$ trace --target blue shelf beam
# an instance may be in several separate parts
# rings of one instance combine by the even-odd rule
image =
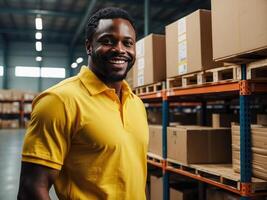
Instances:
[[[241,192],[245,195],[239,199],[244,200],[248,200],[251,198],[245,194],[250,194],[251,179],[252,175],[252,174],[251,143],[251,129],[250,108],[250,104],[249,100],[251,92],[246,81],[246,65],[242,63],[241,68],[241,83],[245,83],[240,88],[240,171],[242,188],[240,189],[244,192]]]

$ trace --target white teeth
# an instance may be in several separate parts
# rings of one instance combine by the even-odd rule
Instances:
[[[108,62],[116,64],[121,64],[125,63],[125,60],[111,60]]]

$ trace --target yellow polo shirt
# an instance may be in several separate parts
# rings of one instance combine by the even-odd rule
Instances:
[[[31,121],[27,130],[23,147],[22,157],[22,161],[34,163],[60,170],[60,174],[55,183],[56,192],[60,200],[100,200],[104,199],[113,200],[145,200],[145,188],[147,172],[146,159],[146,155],[148,143],[148,128],[145,109],[143,103],[137,96],[133,94],[127,83],[123,80],[122,89],[122,99],[121,103],[114,90],[108,87],[96,77],[94,73],[87,67],[83,67],[77,76],[65,80],[45,91],[34,100]]]

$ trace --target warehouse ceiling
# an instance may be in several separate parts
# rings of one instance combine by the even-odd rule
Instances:
[[[138,38],[144,37],[144,16],[145,0],[0,0],[0,33],[6,41],[35,41],[35,17],[39,15],[42,17],[43,23],[43,28],[42,32],[43,36],[43,41],[46,43],[64,43],[72,46],[84,43],[84,28],[89,15],[97,10],[104,7],[111,6],[123,8],[129,12],[136,21],[138,33]],[[210,9],[210,0],[149,0],[149,28],[148,33],[164,33],[164,27],[168,24],[200,8]]]

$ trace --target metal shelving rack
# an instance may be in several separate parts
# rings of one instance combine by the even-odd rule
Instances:
[[[25,113],[24,108],[24,104],[27,103],[32,103],[32,100],[16,99],[18,100],[14,99],[10,100],[12,99],[8,100],[0,100],[0,103],[12,103],[16,102],[19,103],[19,111],[14,113],[15,112],[7,113],[0,113],[0,119],[4,118],[9,119],[18,119],[19,121],[19,126],[20,128],[24,128],[24,117],[30,115],[30,113]]]
[[[183,88],[163,89],[162,91],[139,95],[139,96],[145,103],[158,102],[162,102],[162,127],[163,133],[162,137],[163,156],[159,163],[152,160],[148,160],[148,163],[154,166],[161,168],[163,173],[163,200],[169,200],[169,172],[173,172],[204,182],[240,195],[240,200],[249,200],[253,196],[262,195],[267,193],[258,193],[256,194],[252,192],[252,185],[251,180],[252,176],[251,155],[251,141],[250,128],[251,124],[250,119],[250,110],[249,108],[250,104],[249,100],[251,95],[258,94],[267,93],[267,81],[260,81],[246,80],[246,64],[241,65],[241,81],[231,82],[213,83],[195,87],[187,88]],[[169,124],[168,116],[169,108],[169,103],[179,101],[183,102],[190,101],[199,101],[204,102],[210,99],[223,99],[227,97],[239,97],[240,103],[240,157],[240,185],[239,189],[236,189],[215,181],[211,179],[194,175],[180,169],[170,169],[167,165],[167,127]],[[203,102],[203,110],[205,111],[206,104]]]

